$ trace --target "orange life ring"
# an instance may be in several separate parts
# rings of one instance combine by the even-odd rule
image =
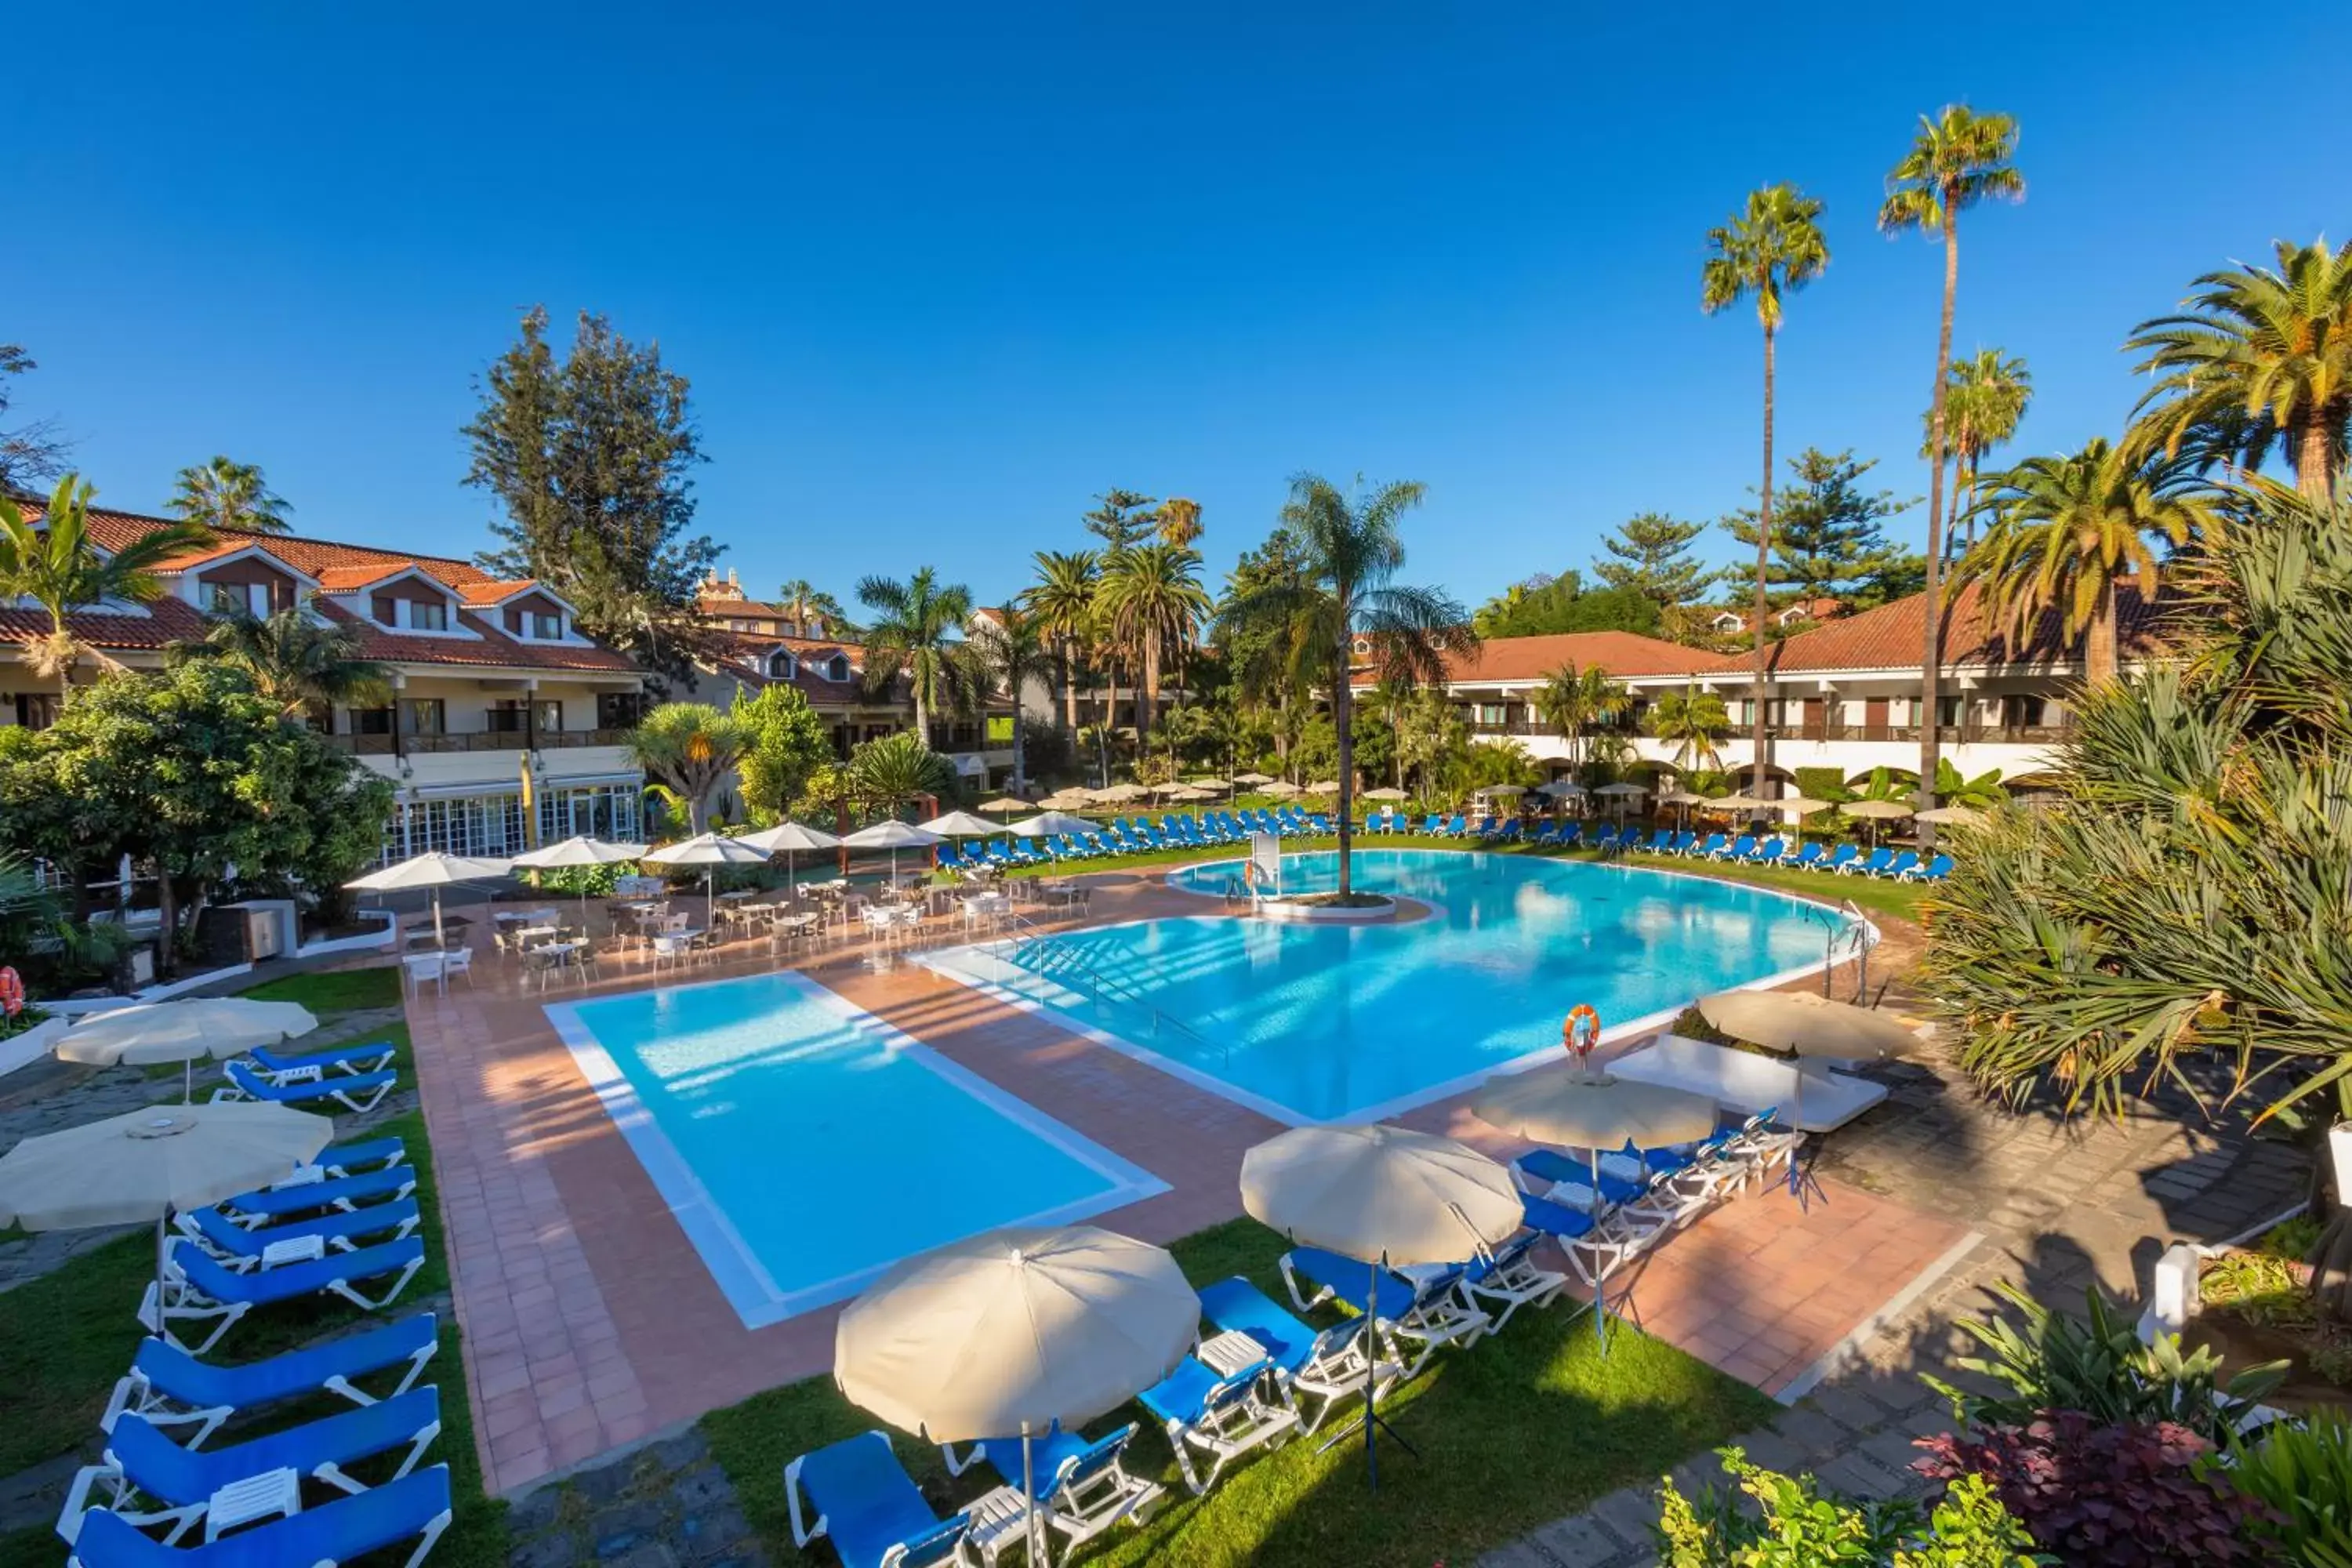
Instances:
[[[1591,1049],[1601,1029],[1601,1016],[1592,1005],[1580,1004],[1569,1013],[1562,1026],[1563,1047],[1572,1052],[1581,1054]],[[1589,1032],[1580,1043],[1579,1024],[1589,1025]]]
[[[12,967],[0,967],[0,1013],[13,1017],[22,1010],[25,1003],[25,989],[20,977]]]

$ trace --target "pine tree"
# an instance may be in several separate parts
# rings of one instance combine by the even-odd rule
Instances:
[[[1701,564],[1686,547],[1706,531],[1706,523],[1681,521],[1661,513],[1646,512],[1629,519],[1601,543],[1613,560],[1594,559],[1595,571],[1612,588],[1634,590],[1659,605],[1661,612],[1700,601],[1722,574]]]
[[[1924,581],[1924,559],[1885,538],[1883,523],[1916,504],[1885,491],[1868,493],[1858,483],[1876,460],[1855,461],[1850,450],[1832,455],[1810,447],[1789,463],[1794,479],[1775,493],[1770,561],[1766,574],[1774,609],[1816,598],[1835,598],[1850,608],[1868,608],[1920,590]],[[1758,541],[1758,519],[1753,508],[1723,518],[1722,526],[1738,541],[1752,547]]]
[[[1097,509],[1083,515],[1082,520],[1088,530],[1104,541],[1108,551],[1116,552],[1139,544],[1159,527],[1158,500],[1135,491],[1114,488],[1097,497]]]

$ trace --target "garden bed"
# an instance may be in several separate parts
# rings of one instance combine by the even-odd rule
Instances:
[[[2209,1344],[2236,1367],[2283,1360],[2291,1363],[2287,1380],[2268,1402],[2300,1412],[2324,1405],[2343,1405],[2352,1395],[2352,1327],[2324,1321],[2310,1290],[2311,1268],[2304,1261],[2318,1234],[2316,1221],[2297,1215],[2246,1247],[2229,1248],[2203,1260],[2198,1294],[2202,1310],[2186,1325],[2185,1345]]]

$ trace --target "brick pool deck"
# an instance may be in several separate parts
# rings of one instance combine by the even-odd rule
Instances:
[[[656,983],[643,958],[605,958],[599,983],[538,993],[485,952],[476,960],[477,987],[412,997],[408,1011],[447,1225],[456,1312],[467,1342],[467,1378],[488,1489],[505,1494],[757,1392],[828,1370],[837,1307],[754,1330],[745,1329],[548,1021],[541,1004],[641,989]],[[1978,1239],[1961,1217],[1932,1215],[1831,1176],[1811,1183],[1801,1198],[1778,1186],[1748,1193],[1686,1227],[1629,1277],[1643,1327],[1773,1394],[1794,1398],[1885,1316],[1939,1279]],[[793,968],[1168,1183],[1170,1191],[1099,1215],[1097,1223],[1160,1244],[1240,1215],[1238,1173],[1244,1151],[1282,1130],[1264,1116],[903,959],[877,970],[861,939],[775,958],[763,940],[741,942],[682,977],[691,983]],[[1214,909],[1140,876],[1097,877],[1090,922]],[[1457,1098],[1402,1117],[1507,1157],[1521,1146],[1473,1119]]]

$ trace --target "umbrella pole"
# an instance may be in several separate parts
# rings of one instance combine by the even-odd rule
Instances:
[[[432,893],[436,942],[436,947],[446,947],[446,939],[444,933],[440,891],[436,885]]]
[[[168,1205],[158,1215],[155,1249],[156,1269],[155,1317],[153,1329],[156,1338],[166,1339],[165,1289],[167,1238],[167,1223],[170,1211]]]
[[[1364,1426],[1369,1489],[1376,1493],[1378,1485],[1376,1446],[1374,1429],[1378,1423],[1376,1407],[1377,1362],[1377,1291],[1380,1264],[1368,1264],[1367,1323],[1365,1332],[1367,1347],[1366,1416]]]
[[[1593,1308],[1595,1315],[1596,1333],[1603,1358],[1607,1356],[1608,1343],[1605,1329],[1607,1311],[1605,1294],[1606,1275],[1604,1271],[1595,1281]],[[1601,1181],[1601,1152],[1597,1144],[1588,1149],[1591,1179],[1591,1189],[1596,1210],[1602,1202]]]
[[[1024,1420],[1022,1424],[1022,1485],[1024,1505],[1024,1543],[1030,1563],[1037,1568],[1045,1568],[1046,1559],[1039,1551],[1036,1531],[1036,1510],[1034,1487],[1033,1449],[1030,1424]]]

